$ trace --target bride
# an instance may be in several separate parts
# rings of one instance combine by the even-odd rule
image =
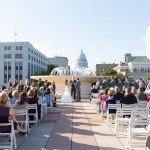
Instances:
[[[69,86],[68,81],[66,78],[65,83],[65,91],[61,99],[61,102],[64,103],[71,103],[73,101],[71,95]]]

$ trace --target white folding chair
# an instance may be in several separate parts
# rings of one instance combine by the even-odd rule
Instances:
[[[139,107],[147,107],[147,101],[145,100],[139,100],[136,106]]]
[[[13,150],[13,145],[15,150],[16,148],[17,150],[17,145],[15,133],[13,122],[12,120],[8,123],[0,123],[0,127],[4,126],[2,127],[10,126],[11,130],[10,133],[0,133],[0,136],[3,136],[1,137],[6,136],[10,136],[10,142],[5,142],[0,144],[0,149],[8,149]]]
[[[34,123],[36,127],[38,123],[38,109],[37,109],[37,104],[29,104],[29,112],[28,112],[28,116],[33,116],[33,120],[31,120],[29,119],[29,125],[30,123]],[[35,113],[30,113],[30,109],[32,111],[32,110],[35,110]],[[30,118],[30,117],[29,117]]]
[[[124,108],[119,107],[117,110],[115,121],[115,132],[118,137],[118,134],[119,128],[123,128],[123,123],[129,123],[130,119],[130,117],[132,113],[133,108],[131,107],[122,107]]]
[[[132,116],[129,123],[129,127],[127,129],[127,144],[126,148],[127,148],[131,149],[132,145],[132,138],[136,136],[146,136],[146,139],[150,133],[150,128],[149,130],[148,126],[150,123],[150,117],[146,116],[140,117]]]
[[[110,115],[116,115],[116,111],[115,113],[110,113],[111,108],[112,109],[117,110],[119,106],[120,107],[122,105],[119,104],[108,104],[107,113],[106,111],[107,117],[106,124],[109,125],[110,125]]]
[[[19,116],[25,116],[25,119],[23,120],[17,119],[17,122],[23,124],[21,123],[25,124],[25,128],[26,136],[26,138],[29,132],[30,134],[29,123],[29,119],[27,110],[23,109],[15,109],[15,113],[16,119],[18,117],[19,119]]]
[[[41,119],[42,119],[44,114],[47,114],[47,102],[45,97],[43,97],[41,105]]]
[[[92,93],[91,104],[94,104],[92,105],[97,104],[99,96],[99,93]]]

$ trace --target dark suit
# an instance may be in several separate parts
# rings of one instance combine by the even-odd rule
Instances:
[[[75,83],[76,85],[76,80],[70,80],[70,84],[69,84],[71,87],[71,93],[72,99],[73,97],[75,101],[76,99],[76,90]]]
[[[75,83],[77,97],[77,101],[81,101],[81,83],[78,79],[76,83],[76,85]]]

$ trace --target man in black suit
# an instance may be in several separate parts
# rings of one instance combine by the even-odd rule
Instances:
[[[76,100],[76,86],[75,88],[76,81],[74,77],[72,77],[72,81],[71,79],[69,84],[71,87],[71,95],[74,100]]]
[[[75,85],[76,89],[77,99],[76,101],[81,101],[81,81],[80,83],[79,78],[77,78],[77,81]]]

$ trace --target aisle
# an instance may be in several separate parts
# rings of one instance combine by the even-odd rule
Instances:
[[[50,150],[58,149],[59,150],[85,150],[83,149],[90,150],[98,150],[98,146],[94,136],[94,134],[91,127],[92,126],[100,124],[100,120],[98,115],[96,111],[90,106],[92,105],[87,105],[87,103],[81,102],[75,102],[72,104],[64,104],[58,119],[53,130],[51,135],[46,145],[45,149]]]
[[[47,113],[49,114],[44,115],[43,119],[37,128],[34,128],[30,135],[25,139],[21,140],[20,141],[20,136],[17,137],[18,146],[18,150],[74,150],[121,150],[125,149],[121,142],[119,140],[113,133],[110,128],[107,127],[103,120],[100,119],[100,115],[98,113],[89,102],[89,100],[82,100],[82,102],[74,102],[71,104],[59,104],[58,107],[57,107],[52,110]]]

